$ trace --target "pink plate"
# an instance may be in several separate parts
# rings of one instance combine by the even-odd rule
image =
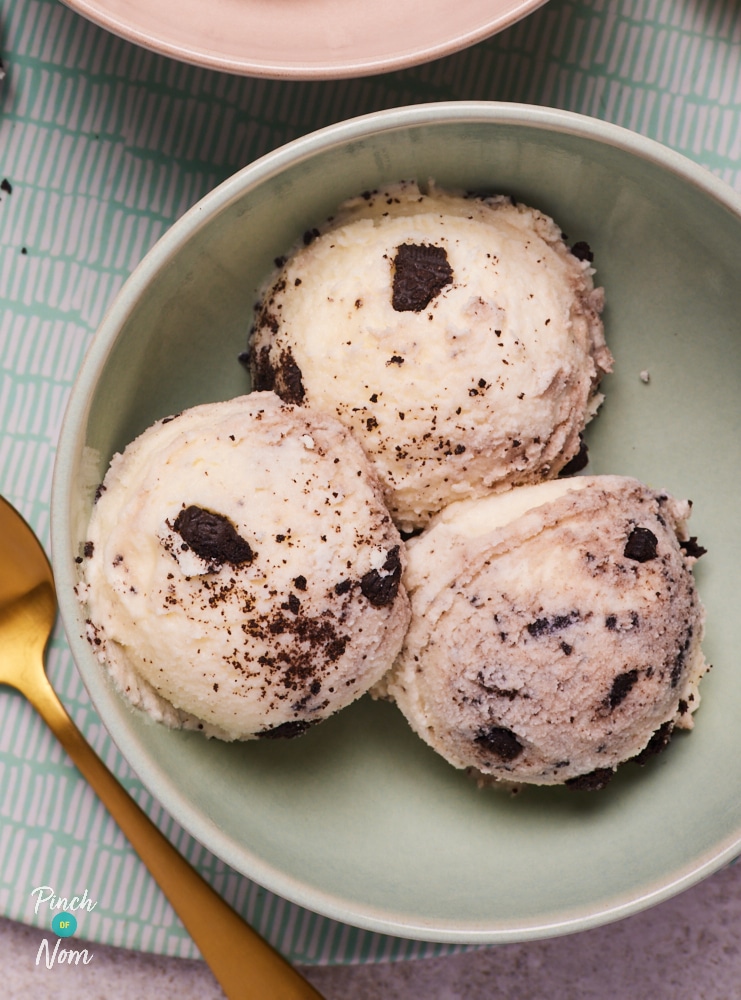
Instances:
[[[543,4],[545,0],[403,0],[298,0],[64,0],[68,6],[91,21],[132,42],[181,61],[232,73],[269,78],[326,79],[377,74],[433,60],[470,46],[510,26]]]

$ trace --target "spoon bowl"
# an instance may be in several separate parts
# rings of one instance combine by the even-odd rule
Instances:
[[[48,624],[51,631],[56,613],[56,604],[53,592],[53,578],[50,564],[42,547],[34,537],[35,545],[29,545],[24,532],[18,530],[19,513],[6,501],[0,498],[0,566],[4,571],[13,567],[12,572],[3,572],[0,576],[0,608],[4,608],[40,585],[48,584],[52,592],[51,619]]]
[[[34,683],[34,665],[43,663],[43,653],[54,625],[57,607],[51,566],[42,547],[26,523],[9,503],[0,497],[0,646],[2,653],[0,660],[0,682],[14,687],[26,696],[40,712],[39,699],[45,684]],[[50,686],[42,666],[42,679]]]
[[[92,750],[70,718],[45,674],[43,654],[55,621],[57,605],[52,570],[44,550],[28,524],[4,498],[0,499],[0,682],[16,689],[31,702],[101,799],[172,904],[228,998],[243,1000],[321,1000],[321,996],[301,975],[231,909],[174,848],[125,791]]]

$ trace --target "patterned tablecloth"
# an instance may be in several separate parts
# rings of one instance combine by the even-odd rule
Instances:
[[[143,255],[185,210],[234,171],[286,141],[324,125],[377,109],[438,100],[502,100],[554,106],[611,121],[649,136],[696,160],[741,192],[741,4],[729,0],[552,0],[509,30],[466,51],[419,67],[371,78],[334,82],[280,82],[230,76],[181,64],[129,45],[82,19],[55,0],[0,0],[0,47],[6,78],[0,82],[0,492],[21,510],[48,546],[50,486],[57,438],[68,395],[85,350],[109,303]],[[0,692],[0,914],[44,928],[51,924],[50,900],[36,908],[39,897],[86,895],[98,905],[78,912],[79,937],[148,951],[192,957],[198,953],[146,870],[33,710],[6,688]],[[291,958],[303,963],[371,961],[453,951],[444,946],[402,941],[340,925],[289,904],[227,868],[180,829],[145,790],[118,753],[91,706],[58,626],[47,657],[52,681],[79,727],[120,780],[181,850],[233,905]]]

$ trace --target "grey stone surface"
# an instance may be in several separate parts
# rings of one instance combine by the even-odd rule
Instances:
[[[308,969],[305,973],[328,1000],[596,1000],[734,1000],[741,997],[741,863],[725,869],[674,898],[627,919],[586,932],[548,940],[501,946],[451,957],[385,965]],[[34,963],[44,932],[0,919],[0,995],[6,1000],[80,1000],[145,1000],[150,997],[184,1000],[218,1000],[224,996],[203,963],[145,955],[90,944],[91,959],[87,965],[45,967]]]

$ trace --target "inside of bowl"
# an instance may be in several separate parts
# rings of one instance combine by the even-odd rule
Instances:
[[[189,832],[232,865],[282,895],[331,916],[368,928],[430,940],[501,941],[582,928],[631,911],[689,884],[735,854],[741,831],[741,731],[734,719],[741,697],[741,675],[735,663],[741,643],[741,618],[735,609],[741,538],[733,528],[741,465],[737,399],[741,384],[740,287],[741,219],[720,197],[649,144],[622,142],[617,131],[528,119],[499,121],[486,113],[404,124],[394,119],[379,135],[359,127],[303,139],[295,156],[269,157],[226,183],[170,232],[132,279],[102,329],[75,392],[79,401],[65,428],[55,489],[68,529],[55,557],[65,621],[79,668],[106,726],[145,783]],[[81,638],[84,616],[70,592],[95,479],[101,479],[110,457],[155,419],[198,403],[238,395],[250,387],[238,355],[245,347],[257,290],[278,256],[345,198],[386,182],[412,177],[454,188],[510,194],[551,214],[572,241],[586,240],[594,250],[597,280],[607,288],[606,331],[617,363],[604,384],[606,402],[589,430],[590,472],[627,474],[695,501],[691,528],[708,551],[695,570],[708,614],[706,653],[714,668],[705,680],[694,733],[675,737],[667,751],[642,768],[630,764],[599,794],[533,788],[514,797],[500,790],[480,790],[420,742],[394,707],[365,698],[297,741],[227,745],[151,724],[121,701]]]

